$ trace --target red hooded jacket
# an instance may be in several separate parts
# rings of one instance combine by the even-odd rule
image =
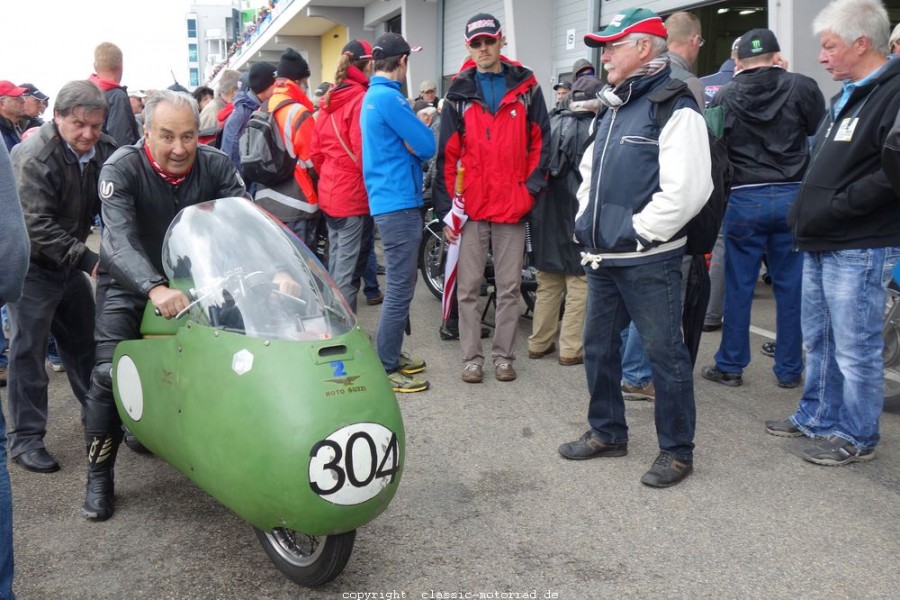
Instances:
[[[433,196],[436,210],[441,216],[450,210],[458,160],[465,169],[464,184],[465,212],[471,220],[504,223],[517,223],[523,220],[532,208],[535,197],[547,184],[550,130],[549,118],[542,92],[531,70],[501,55],[506,83],[506,91],[494,115],[488,111],[475,83],[476,64],[470,58],[465,62],[449,87],[441,116],[441,133],[437,154]]]
[[[316,116],[316,121],[311,149],[311,156],[315,169],[319,175],[318,194],[320,208],[326,215],[337,218],[369,214],[368,198],[362,174],[362,141],[360,123],[360,115],[363,98],[368,88],[368,79],[360,70],[351,65],[343,82],[331,91],[330,104],[326,107],[324,97],[319,100],[320,111]]]

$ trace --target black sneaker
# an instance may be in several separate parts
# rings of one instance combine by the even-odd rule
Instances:
[[[859,449],[848,441],[836,436],[832,436],[803,452],[802,457],[803,459],[816,464],[828,466],[841,466],[855,462],[872,461],[875,457],[874,449]]]
[[[573,460],[581,460],[599,457],[621,457],[627,455],[627,443],[608,443],[602,440],[594,434],[592,430],[589,430],[576,441],[565,443],[559,446],[558,452],[564,457]]]
[[[692,460],[686,459],[678,458],[668,452],[661,451],[649,471],[644,474],[641,478],[641,482],[646,485],[653,487],[662,488],[669,487],[677,484],[693,472]]]
[[[727,373],[721,371],[714,365],[701,368],[701,377],[710,381],[732,387],[742,386],[742,375],[737,373]]]
[[[769,342],[763,343],[760,349],[760,353],[771,358],[775,357],[776,342],[772,341],[774,342]]]
[[[766,432],[773,436],[794,438],[795,437],[803,437],[804,433],[796,427],[790,419],[784,419],[782,420],[767,420],[765,423]]]

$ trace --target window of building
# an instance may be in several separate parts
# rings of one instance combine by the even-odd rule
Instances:
[[[187,32],[189,38],[197,38],[197,23],[195,19],[187,19]]]
[[[199,70],[196,68],[191,68],[189,73],[190,85],[194,87],[198,86],[200,82],[199,79]]]
[[[189,56],[189,62],[198,62],[198,48],[197,44],[190,43],[192,44],[188,44]]]
[[[402,24],[401,15],[398,15],[385,21],[385,32],[391,32],[395,33],[402,34],[401,27],[402,29]]]

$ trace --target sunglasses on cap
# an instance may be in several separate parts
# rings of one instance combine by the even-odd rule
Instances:
[[[499,39],[485,36],[477,38],[469,42],[469,47],[477,50],[481,48],[482,44],[484,44],[487,46],[491,46],[495,45]]]

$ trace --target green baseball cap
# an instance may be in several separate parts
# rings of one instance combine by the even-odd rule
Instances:
[[[667,30],[661,18],[654,12],[648,9],[640,8],[633,8],[615,14],[607,26],[599,32],[586,34],[583,40],[588,47],[600,47],[633,33],[645,33],[663,38],[667,38]]]

